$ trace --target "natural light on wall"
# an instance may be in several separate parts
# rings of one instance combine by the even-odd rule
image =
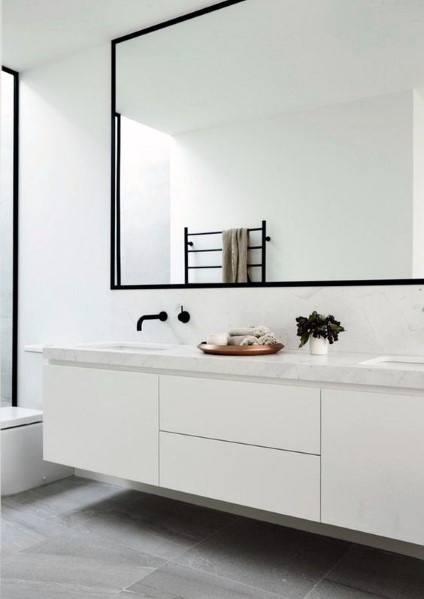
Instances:
[[[124,270],[122,279],[135,278],[144,278],[160,283],[163,279],[168,280],[170,275],[170,158],[172,139],[169,135],[130,119],[122,117],[121,124],[121,197],[123,198],[121,216],[122,234],[127,242],[122,249]],[[150,234],[154,231],[161,244],[151,242]]]

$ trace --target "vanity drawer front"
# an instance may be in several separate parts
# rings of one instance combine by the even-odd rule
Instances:
[[[315,454],[320,454],[320,390],[314,388],[287,386],[264,383],[256,383],[171,376],[160,376],[160,426],[161,430],[197,436]]]
[[[162,487],[274,512],[312,520],[320,520],[320,457],[316,456],[266,448],[162,432],[160,436],[160,483]]]

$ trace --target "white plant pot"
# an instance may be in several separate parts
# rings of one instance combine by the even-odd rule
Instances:
[[[310,349],[310,353],[314,355],[324,355],[328,354],[328,348],[329,344],[328,339],[322,338],[320,337],[316,338],[311,336],[309,342]]]

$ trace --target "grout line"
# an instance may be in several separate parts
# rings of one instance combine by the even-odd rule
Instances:
[[[389,595],[376,595],[376,594],[354,586],[333,580],[329,577],[331,573],[335,570],[340,563],[355,547],[356,543],[349,543],[349,546],[346,550],[342,556],[329,570],[325,575],[319,582],[320,583],[326,580],[330,583],[339,584],[347,589],[351,589],[355,591],[359,591],[366,594],[375,599],[390,599]],[[364,546],[365,549],[371,549],[371,551],[384,551],[384,549],[376,549],[372,547]],[[303,599],[307,599],[309,594]],[[316,584],[314,588],[317,586]]]
[[[159,556],[149,553],[145,554],[154,557],[158,557],[158,559],[164,559],[163,563],[146,576],[142,578],[137,580],[129,585],[122,590],[124,591],[128,591],[130,586],[143,581],[153,574],[169,565],[169,564],[182,565],[177,561],[177,557],[171,557],[168,559],[160,558]],[[181,552],[180,557],[193,549],[205,541],[208,540],[220,532],[221,532],[222,528],[220,529],[195,542],[191,545]],[[124,546],[128,547],[127,545]]]
[[[282,595],[253,585],[247,584],[236,579],[198,568],[180,562],[175,559],[170,559],[154,571],[155,572],[162,569],[170,564],[191,570],[198,573],[215,578],[219,580],[227,581],[240,586],[242,588],[250,589],[255,591],[259,591],[263,595],[269,595],[269,599],[283,599]],[[201,541],[198,542],[181,554],[183,555],[205,541],[208,540],[220,531],[217,531]],[[141,579],[140,582],[146,581],[151,574]],[[124,590],[128,590],[127,586]],[[153,589],[155,587],[149,587]]]
[[[129,587],[137,582],[141,582],[155,572],[164,568],[169,564],[184,565],[177,561],[177,560],[187,553],[191,551],[196,547],[209,540],[220,533],[224,530],[233,526],[235,526],[239,519],[239,516],[230,514],[231,518],[230,522],[218,527],[217,529],[187,547],[177,556],[171,557],[168,560],[154,554],[148,553],[145,554],[150,555],[153,557],[157,557],[164,560],[162,564],[155,569],[145,577],[138,580],[122,590],[124,591],[128,591]],[[270,595],[270,599],[279,596]],[[188,566],[184,566],[195,570],[197,570]],[[212,508],[204,508],[208,510]],[[198,570],[200,572],[204,571]]]
[[[196,547],[211,539],[225,530],[232,527],[236,525],[240,517],[234,514],[229,514],[231,517],[230,522],[218,527],[218,528],[201,539],[198,540],[188,547],[177,556],[169,558],[161,567],[162,567],[170,563],[178,564],[180,562],[176,561],[184,555],[192,550]],[[213,508],[206,508],[205,509],[210,510]],[[226,512],[217,512],[222,513],[226,514]],[[200,507],[204,509],[201,505]],[[216,511],[215,509],[211,511]]]
[[[370,599],[390,599],[392,598],[386,595],[376,595],[375,593],[358,588],[348,584],[336,582],[329,579],[328,578],[328,582],[331,584],[336,584],[344,588],[355,591],[355,592],[359,592],[362,594],[369,595]],[[302,599],[306,599],[309,594],[309,592],[308,591],[308,595],[304,598]]]
[[[350,542],[348,546],[346,549],[342,554],[336,561],[320,578],[313,586],[310,590],[305,596],[304,599],[308,599],[308,598],[315,589],[332,573],[345,557],[348,554],[352,547],[352,545]],[[354,590],[358,590],[360,589],[356,589]]]

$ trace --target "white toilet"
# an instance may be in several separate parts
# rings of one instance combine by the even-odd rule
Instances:
[[[72,475],[73,469],[43,461],[42,418],[42,411],[17,407],[1,407],[0,412],[1,459],[1,496],[14,494]]]

